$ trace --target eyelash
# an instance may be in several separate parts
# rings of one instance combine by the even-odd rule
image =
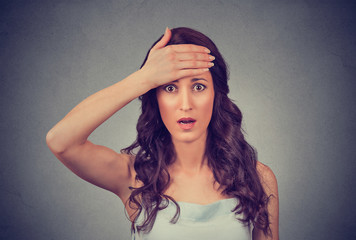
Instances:
[[[198,84],[194,84],[193,89],[194,89],[198,86],[202,87],[202,89],[200,90],[195,90],[199,92],[202,91],[204,91],[206,88],[206,86],[200,83],[196,83]]]
[[[207,87],[203,84],[199,83],[195,84],[194,84],[192,89],[198,92],[204,91],[206,88]],[[164,88],[164,92],[165,91],[169,93],[176,91],[177,87],[174,85],[171,84],[169,85],[164,86],[163,90]],[[197,86],[203,87],[202,88],[201,90],[195,90]],[[168,89],[169,87],[173,87],[174,89],[173,91],[169,91]]]
[[[178,88],[174,85],[166,85],[168,86],[164,86],[164,90],[169,93],[174,92],[172,91],[168,91],[169,86],[170,87],[174,87],[172,88],[176,89]]]

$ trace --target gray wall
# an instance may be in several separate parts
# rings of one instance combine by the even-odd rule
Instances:
[[[280,239],[349,239],[356,237],[355,188],[355,149],[356,36],[355,4],[343,1],[289,1],[149,1],[1,1],[0,16],[1,157],[0,170],[0,239],[70,240],[83,239],[130,239],[129,221],[125,218],[122,202],[111,193],[86,183],[64,167],[49,151],[45,143],[45,136],[48,130],[79,102],[91,94],[124,78],[139,67],[149,46],[169,27],[187,26],[197,29],[211,37],[220,49],[230,67],[230,97],[234,99],[244,114],[244,126],[249,141],[259,151],[259,160],[272,168],[278,179],[280,198]],[[139,102],[135,100],[95,131],[89,139],[118,151],[132,142],[136,135],[135,125],[138,116]]]

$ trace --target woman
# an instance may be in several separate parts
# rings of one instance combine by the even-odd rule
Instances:
[[[276,178],[268,167],[257,161],[254,150],[244,139],[241,127],[242,116],[240,110],[228,97],[227,72],[225,62],[215,45],[209,38],[197,31],[187,28],[178,28],[170,30],[167,28],[165,33],[150,49],[142,66],[139,70],[121,81],[90,96],[75,107],[67,116],[51,129],[47,135],[47,144],[56,157],[77,175],[91,183],[115,193],[121,199],[132,222],[133,238],[145,239],[278,239],[278,194]],[[100,125],[124,106],[137,97],[142,100],[142,112],[137,125],[138,137],[132,145],[118,153],[103,146],[96,145],[87,140],[88,136]]]

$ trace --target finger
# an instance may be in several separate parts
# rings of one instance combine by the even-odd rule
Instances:
[[[170,47],[176,52],[195,52],[210,53],[210,50],[207,48],[202,46],[191,44],[178,44],[176,45],[172,45],[168,46]]]
[[[212,61],[216,58],[215,57],[206,53],[177,53],[176,55],[176,59],[180,61],[194,60],[203,61]]]
[[[177,63],[176,64],[176,68],[179,69],[192,69],[205,68],[209,68],[215,65],[213,64],[215,63],[204,61],[181,61]]]
[[[170,29],[167,26],[165,32],[163,36],[160,40],[161,41],[159,41],[151,48],[154,50],[162,48],[166,46],[170,39],[172,34]]]
[[[193,76],[200,75],[210,70],[207,68],[200,68],[198,69],[184,69],[179,71],[176,75],[176,79],[181,79],[181,78]]]

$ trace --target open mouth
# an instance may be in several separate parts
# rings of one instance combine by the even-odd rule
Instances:
[[[177,121],[179,124],[187,125],[185,124],[191,124],[195,122],[196,122],[196,120],[191,118],[182,118]]]
[[[196,122],[196,120],[192,118],[182,118],[177,121],[177,122],[181,129],[183,129],[185,131],[192,130]]]

